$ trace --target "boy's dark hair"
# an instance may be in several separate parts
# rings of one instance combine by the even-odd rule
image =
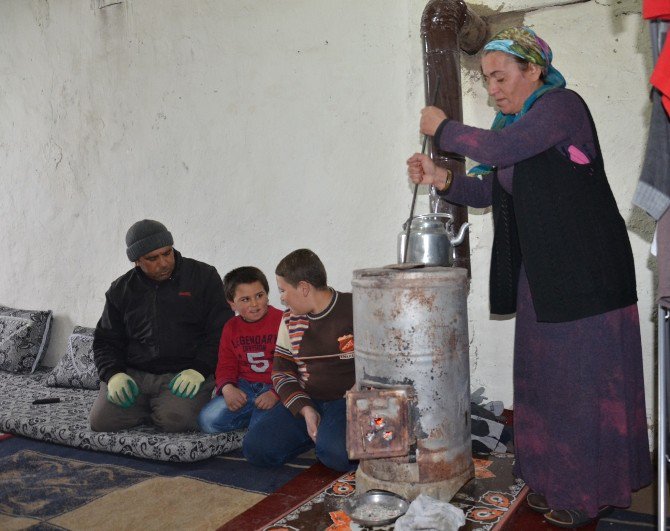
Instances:
[[[282,277],[292,286],[296,288],[300,281],[305,281],[312,285],[319,290],[327,287],[327,276],[325,268],[318,256],[312,251],[308,249],[299,249],[290,253],[280,261],[275,270],[275,274]]]
[[[240,284],[250,284],[259,281],[267,293],[269,293],[269,285],[266,277],[260,269],[252,266],[244,266],[232,270],[226,274],[223,280],[224,292],[227,301],[234,301],[236,289]]]

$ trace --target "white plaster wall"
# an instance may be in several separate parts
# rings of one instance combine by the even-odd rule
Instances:
[[[173,233],[177,250],[215,265],[221,274],[236,266],[255,264],[271,277],[278,260],[297,247],[310,247],[322,257],[334,288],[350,291],[351,270],[396,262],[396,236],[408,214],[412,195],[405,176],[404,159],[420,147],[418,112],[423,104],[423,73],[419,29],[424,0],[281,1],[181,0],[3,0],[0,4],[0,234],[0,304],[26,308],[52,308],[56,324],[46,362],[53,365],[64,351],[66,338],[75,324],[95,326],[110,282],[129,268],[123,239],[128,226],[142,217],[162,220]],[[554,48],[556,65],[589,103],[597,123],[612,186],[624,216],[629,220],[637,266],[650,411],[654,353],[652,274],[647,260],[650,224],[630,204],[642,159],[648,115],[647,80],[651,68],[645,27],[636,4],[629,0],[556,6],[546,1],[492,2],[472,9],[489,17],[494,30],[520,21],[533,26]],[[487,396],[511,405],[512,322],[491,320],[488,312],[487,281],[491,239],[490,213],[472,210],[472,286],[469,304],[473,388],[485,387]],[[466,122],[488,128],[493,114],[472,58],[463,58],[464,112]],[[427,211],[426,195],[421,195],[417,212]],[[273,285],[270,299],[280,304]]]

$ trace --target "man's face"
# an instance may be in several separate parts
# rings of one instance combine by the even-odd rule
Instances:
[[[175,258],[172,246],[167,246],[155,250],[139,258],[135,263],[143,272],[146,276],[155,281],[162,282],[170,278],[175,267]]]
[[[238,313],[246,322],[254,322],[259,320],[268,312],[268,295],[260,281],[254,281],[256,282],[240,284],[236,287],[235,292],[234,300],[228,302],[232,309]]]
[[[302,315],[309,313],[310,309],[308,306],[306,298],[307,293],[306,290],[307,287],[302,285],[307,283],[301,282],[295,287],[286,281],[283,277],[276,275],[277,284],[280,295],[280,299],[283,305],[287,306],[293,315]]]

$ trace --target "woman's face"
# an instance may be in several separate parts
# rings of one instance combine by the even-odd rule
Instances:
[[[525,71],[521,69],[521,65],[509,54],[499,51],[494,51],[482,56],[482,72],[488,88],[488,93],[494,100],[499,110],[505,114],[515,114],[520,112],[526,99],[538,88],[542,86],[541,75],[541,67],[531,62]]]

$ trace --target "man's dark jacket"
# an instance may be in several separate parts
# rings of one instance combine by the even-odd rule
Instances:
[[[94,360],[101,380],[106,382],[115,374],[131,368],[155,374],[177,372],[187,369],[195,369],[206,377],[214,373],[217,362],[219,342],[223,325],[233,314],[225,300],[221,278],[213,266],[191,259],[183,257],[175,250],[175,269],[170,279],[159,283],[150,279],[137,267],[115,280],[107,292],[103,314],[96,327],[93,344]]]

